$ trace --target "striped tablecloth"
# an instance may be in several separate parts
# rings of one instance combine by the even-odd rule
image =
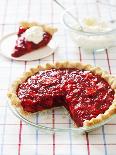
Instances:
[[[80,61],[94,65],[97,65],[102,67],[110,73],[116,76],[116,49],[110,50],[112,51],[106,50],[100,54],[93,52],[89,54],[84,51],[80,48],[76,48],[70,38],[63,24],[62,19],[62,9],[51,0],[0,0],[0,37],[1,37],[8,33],[16,31],[19,21],[23,20],[27,20],[40,21],[45,23],[49,23],[53,25],[58,27],[57,41],[59,45],[59,49],[52,55],[48,57],[41,60],[30,62],[19,62],[11,60],[5,58],[0,55],[0,155],[116,155],[116,118],[111,121],[107,124],[97,130],[85,135],[74,135],[70,133],[50,134],[45,133],[30,127],[20,120],[13,115],[8,106],[6,97],[6,93],[13,80],[17,78],[22,72],[33,66],[38,64],[42,64],[48,62],[54,62],[60,60],[75,60]],[[61,0],[62,3],[67,7],[75,6],[77,4],[77,0]],[[106,0],[107,4],[111,2],[116,4],[116,0]],[[93,0],[86,0],[87,3],[95,1]]]

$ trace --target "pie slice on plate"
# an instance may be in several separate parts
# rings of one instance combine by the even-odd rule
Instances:
[[[15,46],[11,55],[12,57],[16,57],[16,58],[26,54],[34,51],[35,50],[39,49],[46,46],[50,41],[51,40],[53,35],[57,30],[57,29],[51,26],[38,23],[32,22],[33,23],[27,22],[22,22],[20,25],[19,29],[17,33],[18,38],[17,38]]]
[[[98,67],[94,67],[88,64],[84,64],[75,62],[60,62],[53,64],[47,64],[44,66],[39,66],[32,68],[27,72],[26,72],[18,79],[14,82],[11,88],[8,93],[8,96],[13,106],[20,110],[20,113],[27,114],[32,114],[36,112],[45,110],[53,107],[57,107],[64,106],[68,111],[72,119],[78,127],[91,127],[97,124],[101,123],[109,118],[115,114],[116,114],[116,78],[110,75],[105,71]]]

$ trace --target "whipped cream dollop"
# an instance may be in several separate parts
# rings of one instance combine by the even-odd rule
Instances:
[[[85,18],[82,22],[82,24],[84,31],[91,32],[106,32],[111,30],[111,26],[110,28],[111,25],[107,22],[100,19],[99,20],[95,18]]]
[[[43,27],[37,26],[33,26],[31,27],[25,31],[24,36],[26,40],[34,43],[37,44],[41,41],[42,41],[44,32],[42,28]]]

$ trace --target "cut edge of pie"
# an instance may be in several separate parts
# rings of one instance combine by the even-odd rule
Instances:
[[[16,92],[19,85],[20,84],[26,80],[29,77],[37,73],[37,72],[46,70],[51,69],[69,68],[75,68],[80,70],[84,69],[85,70],[90,71],[95,74],[100,76],[105,79],[114,91],[115,92],[114,97],[114,99],[108,110],[106,110],[104,114],[100,114],[95,118],[90,119],[92,120],[85,120],[83,123],[83,127],[91,127],[100,123],[101,123],[112,116],[112,115],[116,114],[116,77],[115,77],[111,75],[110,74],[99,67],[95,67],[90,65],[91,64],[86,64],[79,62],[57,62],[54,64],[48,63],[44,65],[38,65],[37,67],[33,68],[32,68],[28,71],[23,74],[20,78],[13,82],[13,83],[10,89],[9,90],[7,95],[10,100],[12,105],[15,106],[20,113],[25,115],[29,114],[28,115],[32,114],[32,113],[24,111],[22,106],[21,105],[21,101],[17,96]]]

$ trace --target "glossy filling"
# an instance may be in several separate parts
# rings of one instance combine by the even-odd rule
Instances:
[[[21,101],[22,106],[24,110],[31,113],[58,106],[65,106],[65,107],[69,112],[72,118],[73,119],[77,126],[83,126],[83,122],[86,120],[89,120],[96,117],[100,114],[105,112],[109,107],[111,105],[114,98],[114,90],[112,90],[109,84],[101,77],[92,73],[89,71],[73,69],[50,69],[52,70],[41,71],[38,73],[28,78],[25,82],[20,85],[19,86],[17,90],[17,95]]]
[[[18,34],[18,39],[16,40],[16,44],[14,48],[13,53],[11,55],[14,57],[19,57],[27,53],[32,52],[32,51],[37,49],[40,48],[41,48],[47,45],[51,39],[52,38],[51,34],[50,34],[46,32],[43,34],[43,40],[41,41],[37,44],[36,44],[32,42],[27,41],[23,35],[22,34],[28,29],[25,29],[21,27],[20,27],[17,36]]]

